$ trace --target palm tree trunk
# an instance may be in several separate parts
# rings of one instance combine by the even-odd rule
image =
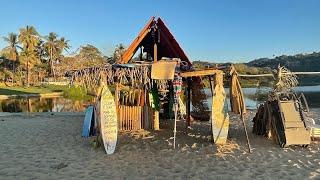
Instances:
[[[51,46],[50,51],[50,71],[52,72],[50,72],[53,77],[55,77],[54,67],[53,58],[53,51]]]
[[[14,85],[15,73],[16,73],[15,68],[15,62],[13,62],[13,70],[12,83],[12,87]]]
[[[29,87],[30,76],[29,69],[29,58],[27,61],[27,87]]]

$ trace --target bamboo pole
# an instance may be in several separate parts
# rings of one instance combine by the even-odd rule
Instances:
[[[275,75],[273,74],[258,74],[254,75],[244,74],[238,74],[239,77],[272,77]],[[284,74],[288,74],[303,75],[320,75],[320,72],[291,72],[289,73],[282,73]]]
[[[247,143],[249,153],[252,153],[251,147],[249,139],[247,130],[246,125],[244,119],[244,114],[241,109],[241,118],[245,132]]]
[[[255,75],[243,74],[238,74],[239,77],[272,77],[275,75],[271,74],[259,74]]]

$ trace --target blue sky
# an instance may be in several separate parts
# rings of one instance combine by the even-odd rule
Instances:
[[[129,45],[151,16],[160,16],[165,22],[191,60],[208,60],[218,62],[230,61],[237,62],[242,62],[262,57],[271,57],[275,55],[305,53],[320,51],[320,0],[254,0],[250,1],[228,0],[212,1],[188,0],[183,1],[165,0],[108,1],[98,0],[30,0],[26,1],[20,0],[1,0],[0,24],[0,36],[4,36],[11,32],[18,32],[19,28],[28,25],[34,25],[43,36],[53,31],[69,39],[72,46],[72,50],[76,50],[80,45],[89,44],[96,45],[105,55],[110,55],[115,45],[119,43]],[[0,39],[0,48],[5,47],[4,40]]]

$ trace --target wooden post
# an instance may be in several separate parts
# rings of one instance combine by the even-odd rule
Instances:
[[[209,79],[211,91],[212,97],[214,96],[214,78],[211,76],[209,76]]]
[[[154,62],[157,62],[157,56],[158,58],[157,51],[157,43],[154,43]]]
[[[153,126],[154,124],[154,130],[159,130],[160,129],[159,126],[159,111],[155,110],[154,111],[154,121]]]
[[[31,113],[32,111],[32,107],[31,98],[27,98],[28,109],[28,113]]]
[[[120,112],[119,99],[118,95],[119,93],[119,88],[118,83],[116,83],[115,92],[115,102],[117,114],[118,124],[118,129],[121,129],[121,124],[120,126],[121,120]]]
[[[191,109],[191,79],[189,78],[187,78],[187,85],[186,92],[187,90],[186,101],[186,115],[187,127],[190,127],[191,125],[190,111]]]
[[[214,86],[215,88],[214,83],[214,76],[209,75],[208,78],[209,76],[209,81],[211,90],[212,98],[213,100],[214,94]],[[214,138],[213,134],[213,130],[211,127],[211,136],[213,140]],[[213,110],[211,105],[211,115],[212,113],[212,112],[214,109]],[[212,116],[211,121],[213,121],[213,117]],[[211,122],[211,126],[212,124],[214,122]],[[213,104],[213,101],[212,102]]]

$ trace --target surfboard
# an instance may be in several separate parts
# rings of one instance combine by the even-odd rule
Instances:
[[[103,86],[101,97],[100,106],[100,125],[101,129],[100,131],[102,138],[105,150],[107,154],[113,154],[115,150],[117,142],[118,125],[117,118],[116,104],[115,103],[114,98],[108,87],[109,86]]]
[[[211,116],[212,132],[213,139],[215,144],[225,144],[227,140],[229,127],[229,118],[227,106],[225,99],[225,92],[223,88],[223,86],[216,86],[215,91],[215,93],[212,99],[212,112]]]
[[[84,118],[83,124],[82,137],[86,137],[85,138],[89,137],[90,133],[91,126],[92,122],[93,112],[93,106],[89,106],[86,111],[85,116],[85,120]]]

